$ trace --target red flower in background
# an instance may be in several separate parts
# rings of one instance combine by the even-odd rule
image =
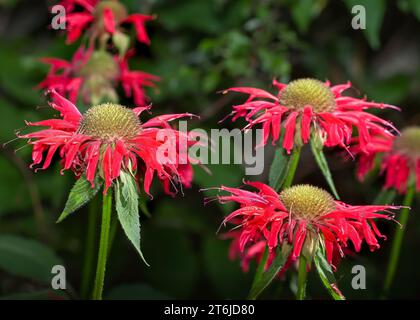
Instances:
[[[244,249],[241,249],[240,241],[241,237],[241,231],[233,230],[223,235],[221,239],[231,239],[229,250],[229,259],[232,260],[239,258],[241,267],[244,272],[249,272],[249,265],[252,260],[257,260],[255,261],[260,262],[264,254],[266,246],[266,241],[262,239],[256,242],[249,245]],[[275,251],[273,250],[269,252],[269,256],[267,260],[267,266],[270,265],[275,256]],[[240,225],[240,218],[233,224]]]
[[[90,55],[82,46],[81,46],[72,57],[71,61],[53,57],[47,57],[41,58],[41,61],[46,64],[50,65],[50,69],[46,77],[38,86],[40,89],[55,90],[61,95],[68,97],[72,102],[76,102],[83,79],[78,71],[88,60]]]
[[[416,182],[416,189],[420,192],[420,127],[408,127],[402,131],[400,136],[393,137],[389,138],[375,137],[368,146],[367,152],[362,152],[356,139],[355,144],[351,149],[352,152],[359,156],[358,162],[357,175],[360,180],[363,180],[366,174],[373,168],[376,156],[382,154],[381,165],[381,171],[385,176],[385,188],[395,188],[401,193],[405,193],[411,176]]]
[[[361,149],[365,151],[367,145],[371,140],[373,135],[388,137],[392,136],[390,129],[396,130],[390,123],[364,110],[371,108],[397,108],[386,104],[371,102],[365,100],[342,95],[342,92],[350,88],[350,83],[332,86],[328,82],[324,83],[314,79],[299,79],[286,84],[280,83],[274,80],[273,85],[279,90],[277,96],[260,89],[245,87],[238,87],[227,89],[224,93],[231,91],[244,93],[250,96],[244,104],[234,106],[231,115],[233,121],[242,117],[249,123],[244,129],[248,129],[257,124],[261,124],[264,131],[262,145],[266,144],[270,135],[274,144],[280,137],[281,131],[284,130],[283,146],[289,154],[295,145],[307,144],[311,137],[311,133],[319,135],[323,140],[323,144],[328,147],[338,146],[346,149],[351,141],[353,129],[357,129]]]
[[[334,200],[330,194],[322,189],[308,185],[298,185],[285,189],[279,194],[267,185],[259,182],[246,182],[249,186],[254,187],[259,192],[253,192],[236,188],[221,187],[220,190],[226,191],[230,194],[218,196],[218,200],[222,203],[233,201],[239,204],[240,208],[230,214],[224,219],[223,224],[230,223],[234,225],[233,231],[227,236],[234,238],[231,248],[231,256],[240,255],[242,260],[242,266],[246,271],[249,262],[253,257],[260,258],[267,244],[270,253],[268,264],[274,256],[276,248],[284,243],[292,246],[288,266],[302,254],[310,261],[319,243],[323,242],[326,252],[328,262],[332,265],[334,256],[344,256],[343,250],[347,248],[350,241],[356,252],[360,251],[363,242],[366,242],[372,251],[380,247],[377,238],[386,238],[379,232],[374,219],[392,219],[392,215],[386,210],[399,208],[392,206],[353,206]]]
[[[147,104],[147,98],[143,87],[155,87],[154,82],[159,80],[159,77],[144,72],[129,70],[128,59],[133,56],[134,52],[133,50],[128,51],[126,55],[122,58],[117,55],[113,56],[105,51],[97,51],[80,47],[74,55],[71,61],[50,57],[42,58],[42,62],[46,63],[50,65],[50,69],[46,77],[38,86],[42,89],[53,89],[74,103],[75,104],[80,93],[85,104],[96,104],[104,100],[116,102],[117,98],[116,87],[121,84],[127,97],[133,97],[135,105],[140,106]]]
[[[164,182],[166,191],[169,191],[167,183],[173,184],[180,183],[188,187],[191,183],[192,173],[188,173],[192,159],[188,157],[187,151],[179,147],[181,140],[186,142],[188,147],[193,144],[188,133],[177,131],[170,126],[169,122],[183,117],[192,116],[188,113],[163,115],[151,119],[141,124],[138,116],[149,107],[141,107],[130,109],[120,105],[107,103],[91,107],[83,116],[75,106],[52,89],[52,101],[49,106],[60,112],[62,119],[50,119],[28,124],[28,126],[48,127],[38,131],[20,136],[20,138],[29,139],[28,143],[33,145],[32,157],[34,166],[42,163],[42,169],[48,168],[54,155],[58,154],[63,160],[63,170],[72,169],[76,175],[85,174],[88,181],[94,184],[95,175],[99,175],[105,182],[105,192],[119,175],[121,170],[138,172],[144,181],[145,192],[149,194],[150,186],[156,172],[159,179]],[[166,162],[162,162],[159,151],[165,146],[173,148],[175,155]],[[167,136],[166,140],[161,137],[162,133]]]
[[[155,87],[155,82],[160,80],[160,78],[145,72],[136,70],[130,70],[128,64],[128,59],[134,55],[134,49],[127,52],[124,58],[119,60],[119,68],[120,72],[119,75],[118,80],[121,84],[124,90],[126,97],[133,97],[134,103],[139,106],[143,104],[148,100],[145,94],[144,87]]]
[[[95,0],[65,0],[60,2],[66,9],[66,15],[67,43],[72,43],[78,39],[84,30],[87,30],[92,40],[104,36],[112,36],[117,32],[121,32],[124,24],[132,24],[136,30],[137,40],[148,45],[151,43],[145,27],[146,22],[154,20],[154,16],[139,14],[133,14],[129,15],[124,5],[117,0],[107,0],[103,1]]]

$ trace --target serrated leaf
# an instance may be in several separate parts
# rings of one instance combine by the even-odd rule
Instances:
[[[0,268],[12,274],[39,281],[46,284],[50,283],[53,275],[51,272],[53,266],[58,265],[63,265],[62,260],[50,249],[44,245],[36,241],[15,236],[9,235],[0,235]]]
[[[123,229],[126,235],[133,245],[146,265],[148,265],[143,256],[140,245],[140,223],[139,210],[138,193],[135,181],[131,174],[121,171],[119,179],[117,181],[115,191],[115,199],[118,218]]]
[[[316,143],[315,139],[311,139],[311,146],[312,152],[318,165],[324,176],[333,194],[338,201],[340,198],[337,192],[327,161],[323,152],[322,148],[318,147]]]
[[[263,291],[273,280],[280,270],[282,269],[288,258],[291,250],[291,246],[286,246],[283,250],[280,248],[277,249],[276,256],[267,271],[261,272],[263,267],[262,265],[260,270],[256,270],[261,274],[255,278],[256,279],[253,284],[249,294],[248,299],[255,300]]]
[[[101,187],[103,183],[99,177],[95,177],[94,184],[94,189],[90,183],[83,174],[76,182],[71,190],[64,209],[57,221],[57,223],[61,222],[64,219],[69,215],[82,207],[90,201],[97,193]]]
[[[337,286],[335,277],[331,267],[326,258],[324,250],[322,246],[318,246],[318,248],[315,254],[314,259],[315,265],[321,280],[324,285],[334,300],[345,300],[345,298]]]
[[[290,162],[291,157],[287,155],[284,149],[280,146],[276,149],[274,158],[270,168],[269,175],[269,185],[275,190],[280,190],[284,182],[289,168]]]
[[[130,42],[130,38],[126,34],[117,31],[117,32],[114,33],[112,37],[112,41],[117,49],[118,49],[120,56],[121,57],[123,57],[126,53],[129,47]]]

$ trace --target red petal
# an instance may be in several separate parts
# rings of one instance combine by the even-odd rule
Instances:
[[[110,8],[105,8],[103,11],[103,20],[105,28],[106,31],[112,34],[116,33],[115,32],[115,20],[113,12]]]

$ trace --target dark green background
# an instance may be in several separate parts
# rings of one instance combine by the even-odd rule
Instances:
[[[217,124],[228,112],[238,95],[223,96],[215,92],[231,86],[242,85],[268,88],[273,77],[283,82],[300,77],[313,77],[339,84],[351,80],[354,85],[353,94],[400,106],[403,112],[390,111],[380,112],[381,117],[390,119],[400,128],[410,124],[419,124],[420,54],[419,30],[420,1],[350,0],[341,1],[313,0],[284,1],[266,0],[255,1],[239,0],[151,0],[147,1],[124,1],[132,12],[155,13],[159,18],[147,26],[153,43],[150,48],[138,44],[139,55],[130,65],[163,77],[157,92],[150,91],[154,114],[186,111],[201,115],[201,120],[190,122],[191,127],[212,128],[235,127],[228,122]],[[112,249],[106,279],[105,296],[115,298],[245,298],[254,272],[243,274],[237,261],[229,261],[227,256],[228,242],[219,239],[216,231],[223,217],[232,207],[212,203],[204,207],[200,188],[220,185],[239,186],[244,176],[242,166],[211,165],[211,177],[200,169],[196,170],[194,187],[174,199],[164,195],[157,184],[154,189],[155,198],[147,204],[153,216],[150,220],[142,215],[142,244],[150,269],[144,266],[120,229]],[[88,214],[84,208],[59,225],[53,223],[62,209],[73,180],[71,172],[61,177],[57,161],[49,170],[35,174],[27,168],[30,161],[30,148],[22,141],[14,141],[0,152],[0,296],[30,298],[78,297]],[[37,60],[44,56],[70,58],[79,43],[66,47],[63,34],[47,28],[51,18],[47,1],[0,0],[0,141],[5,142],[15,138],[15,130],[24,128],[24,120],[36,120],[52,116],[43,96],[35,87],[44,77],[48,68]],[[380,250],[372,253],[365,246],[360,254],[344,259],[336,275],[341,289],[348,298],[378,298],[384,276],[390,241],[385,241]],[[419,279],[420,218],[414,207],[407,229],[400,265],[391,295],[395,298],[420,298]],[[345,202],[352,204],[371,204],[384,182],[373,175],[363,184],[356,182],[353,163],[343,161],[340,155],[329,151],[328,157],[338,190]],[[295,182],[307,182],[326,187],[325,183],[306,147]],[[71,289],[65,294],[50,291],[50,265],[59,263],[65,264]],[[290,272],[285,281],[278,281],[263,295],[267,298],[293,298],[295,276]],[[364,3],[367,11],[367,29],[363,31],[351,29],[351,6]],[[355,291],[350,286],[352,265],[363,264],[367,271],[367,290]],[[323,299],[328,295],[315,274],[311,274],[308,292],[309,297]],[[269,146],[266,153],[266,169],[262,176],[248,178],[266,181],[273,151]],[[391,239],[395,224],[382,222],[379,226]]]

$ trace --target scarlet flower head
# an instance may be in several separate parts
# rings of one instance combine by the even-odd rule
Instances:
[[[128,14],[126,7],[117,0],[106,0],[102,1],[96,0],[65,0],[60,3],[66,8],[66,15],[67,43],[73,43],[79,38],[84,30],[87,30],[88,36],[93,40],[98,38],[102,41],[106,41],[111,38],[114,43],[118,46],[115,42],[119,42],[113,38],[116,34],[123,35],[124,31],[123,25],[128,24],[132,24],[135,28],[138,41],[145,44],[150,45],[150,40],[145,27],[146,22],[154,20],[156,17],[142,14]]]
[[[77,175],[85,174],[88,181],[94,186],[94,182],[97,175],[105,181],[104,193],[109,188],[114,180],[119,177],[121,170],[137,173],[144,182],[144,191],[150,195],[150,187],[155,174],[164,184],[165,190],[169,192],[168,183],[187,186],[191,185],[192,173],[191,162],[195,160],[189,158],[186,149],[193,144],[188,133],[179,131],[172,128],[169,122],[179,118],[193,116],[189,113],[161,115],[141,123],[138,116],[149,107],[141,107],[130,109],[120,105],[111,103],[102,104],[89,108],[85,114],[81,114],[74,104],[53,90],[50,91],[52,98],[50,106],[61,113],[61,119],[50,119],[32,123],[28,121],[27,126],[48,127],[35,132],[19,136],[20,138],[29,139],[28,143],[33,146],[32,157],[33,162],[31,166],[42,164],[42,170],[50,166],[53,157],[56,153],[62,158],[63,170],[71,169]],[[168,148],[174,151],[174,157],[162,160],[159,155]],[[187,143],[187,148],[178,147],[181,142]]]
[[[81,95],[83,100],[86,104],[97,104],[103,101],[110,101],[115,102],[118,100],[116,90],[118,84],[122,86],[127,97],[132,97],[136,106],[144,106],[147,102],[147,98],[144,87],[155,87],[155,81],[159,81],[159,77],[143,72],[130,70],[128,64],[128,59],[135,53],[132,49],[122,58],[116,55],[114,56],[105,51],[88,49],[80,47],[74,55],[71,61],[55,58],[42,58],[42,62],[50,65],[50,69],[46,77],[37,87],[48,90],[53,89],[74,103],[76,103],[78,96]]]
[[[287,244],[292,247],[288,265],[299,258],[302,253],[311,262],[314,253],[320,242],[324,245],[328,262],[332,265],[334,256],[344,256],[344,249],[348,249],[348,244],[352,243],[355,251],[360,252],[363,242],[366,242],[372,251],[380,247],[378,238],[385,238],[378,229],[374,220],[379,219],[392,219],[393,215],[387,211],[399,207],[378,205],[358,206],[352,206],[336,200],[325,190],[309,185],[296,185],[284,190],[279,194],[269,186],[259,182],[249,182],[245,183],[258,191],[254,192],[241,189],[222,186],[220,190],[228,192],[230,195],[219,195],[218,200],[222,203],[233,201],[239,204],[240,208],[231,213],[224,219],[223,224],[229,223],[233,224],[233,231],[229,236],[234,238],[231,247],[231,256],[238,254],[242,257],[242,269],[247,270],[249,261],[253,258],[259,258],[267,245],[270,253],[268,264],[275,254],[275,248]]]
[[[248,129],[258,124],[262,124],[263,138],[261,145],[265,145],[270,135],[274,144],[280,137],[281,131],[284,130],[284,137],[282,143],[284,149],[290,153],[295,144],[300,145],[308,143],[313,133],[321,138],[325,146],[347,148],[351,141],[353,129],[356,128],[360,139],[360,146],[364,150],[374,134],[387,137],[393,136],[390,130],[396,130],[390,123],[364,110],[371,108],[397,108],[390,105],[366,101],[366,99],[360,99],[342,95],[343,92],[351,87],[350,83],[332,86],[328,81],[324,83],[315,79],[305,78],[295,80],[287,84],[280,83],[274,80],[273,84],[278,90],[277,96],[261,89],[245,87],[238,87],[227,89],[224,93],[231,91],[244,93],[250,95],[244,104],[234,106],[231,114],[233,122],[239,118],[243,118],[249,123],[244,129]]]
[[[420,192],[420,127],[415,126],[406,128],[402,131],[400,136],[393,137],[385,139],[380,137],[375,137],[368,146],[367,152],[362,153],[356,139],[351,151],[359,156],[357,172],[358,179],[363,180],[366,174],[373,168],[375,159],[377,155],[382,155],[381,164],[381,171],[385,176],[385,188],[394,188],[401,193],[405,193],[410,179],[416,180],[416,189]]]

